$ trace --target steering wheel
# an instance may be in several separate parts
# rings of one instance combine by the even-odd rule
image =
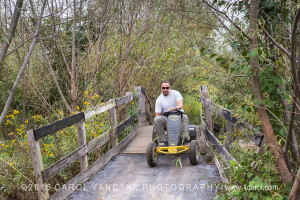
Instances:
[[[177,109],[175,109],[172,111],[164,112],[163,115],[167,117],[171,114],[181,115],[182,117],[183,112]]]

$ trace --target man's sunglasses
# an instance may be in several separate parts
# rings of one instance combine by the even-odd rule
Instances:
[[[169,87],[162,87],[162,89],[169,89]]]

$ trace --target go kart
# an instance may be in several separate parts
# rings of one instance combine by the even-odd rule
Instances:
[[[205,152],[200,152],[198,141],[197,143],[196,125],[189,125],[189,137],[180,138],[181,126],[181,121],[183,112],[177,110],[172,111],[164,113],[163,115],[168,117],[166,127],[167,134],[168,140],[167,144],[161,145],[158,141],[158,137],[155,130],[155,126],[153,126],[152,141],[148,146],[146,153],[147,162],[150,167],[156,167],[158,160],[158,154],[169,155],[177,155],[184,154],[188,153],[190,162],[193,165],[197,165],[199,158],[199,154],[205,154]]]

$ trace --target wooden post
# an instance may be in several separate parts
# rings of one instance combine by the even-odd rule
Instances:
[[[225,147],[230,153],[230,146],[232,143],[234,139],[234,137],[232,135],[233,129],[234,131],[234,126],[229,122],[227,122],[226,131],[226,132],[228,136],[226,139]]]
[[[35,176],[35,178],[38,190],[38,196],[39,200],[44,200],[48,199],[49,196],[47,184],[44,184],[43,178],[41,173],[44,168],[41,155],[40,146],[38,141],[35,141],[34,134],[33,130],[28,130],[30,131],[27,131],[28,142],[30,150],[33,167]]]
[[[207,122],[207,127],[209,131],[213,132],[213,124],[212,113],[209,107],[207,107],[204,105],[205,106],[204,109],[205,115]],[[201,90],[203,95],[206,100],[211,101],[210,97],[209,99],[208,87],[206,86],[201,86]]]
[[[110,115],[111,131],[111,142],[112,148],[116,146],[117,144],[118,146],[118,138],[115,134],[116,129],[117,125],[117,118],[116,113],[116,109],[115,107],[110,109],[109,110]]]
[[[78,142],[79,147],[81,147],[81,146],[86,144],[86,136],[85,121],[83,120],[77,123]],[[87,169],[88,167],[88,163],[87,154],[83,155],[80,159],[80,164],[81,172]]]
[[[139,124],[140,126],[147,125],[149,124],[147,120],[146,119],[145,113],[146,113],[145,99],[145,95],[143,94],[141,90],[141,86],[137,86],[136,85],[135,90],[137,93],[139,98],[138,101],[138,109],[140,113],[139,116]]]

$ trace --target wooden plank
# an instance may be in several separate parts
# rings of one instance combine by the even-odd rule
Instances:
[[[60,120],[48,125],[42,127],[34,130],[34,137],[36,141],[46,136],[64,128],[68,127],[81,121],[85,119],[85,116],[83,112],[81,112],[79,113],[64,119]]]
[[[222,157],[222,158],[227,165],[228,163],[228,161],[233,160],[237,162],[238,163],[231,155],[223,146],[219,141],[207,128],[203,119],[201,117],[202,130],[203,128],[204,133],[209,141],[210,141],[215,149],[219,152]],[[239,163],[238,165],[240,166]]]
[[[85,119],[88,119],[96,115],[104,112],[116,106],[115,100],[113,99],[109,100],[109,101],[105,103],[90,109],[84,112],[85,116]]]
[[[210,101],[208,94],[208,90],[207,86],[200,86],[199,90],[200,92],[200,98],[203,105],[207,108],[211,108],[216,107],[217,109],[217,114],[224,117],[226,120],[236,128],[244,132],[244,129],[253,129],[255,132],[254,137],[251,139],[255,142],[253,143],[259,144],[262,142],[263,138],[263,134],[260,132],[247,122],[242,120],[231,111],[225,108],[215,104]],[[262,139],[258,141],[256,138],[256,136],[260,136],[258,137]]]
[[[207,127],[209,131],[213,132],[213,125],[214,125],[213,121],[211,108],[206,104],[202,102],[204,105],[204,110],[207,123]],[[202,97],[201,99],[201,101],[207,102],[208,100],[210,103],[210,99],[208,93],[208,88],[205,86],[201,86],[200,89],[200,97],[201,95]],[[202,96],[202,95],[202,93],[204,93],[206,97]]]
[[[88,153],[92,153],[93,151],[97,149],[101,146],[108,142],[109,142],[110,138],[110,130],[108,130],[108,131],[101,135],[88,142],[87,145]]]
[[[36,182],[38,190],[38,198],[41,200],[47,199],[49,196],[48,190],[46,185],[43,180],[42,173],[43,168],[44,168],[41,156],[41,153],[39,143],[38,141],[35,141],[34,133],[33,130],[28,130],[30,131],[27,131],[28,142],[30,150],[31,158],[33,166],[35,177]]]
[[[110,150],[102,157],[95,162],[86,170],[82,172],[70,180],[64,187],[60,189],[48,199],[53,200],[63,200],[65,199],[76,190],[76,187],[69,187],[72,186],[76,186],[85,182],[86,181],[93,175],[102,168],[115,156],[135,137],[138,132],[138,130],[139,126],[136,126],[134,130],[123,140],[116,146],[114,147]],[[65,189],[65,188],[69,188],[70,189]]]
[[[86,136],[85,121],[82,121],[77,124],[78,141],[78,146],[80,147],[86,144]],[[87,154],[83,155],[79,160],[80,160],[80,165],[81,171],[83,171],[88,168],[88,163]]]
[[[45,182],[56,175],[57,174],[64,169],[69,166],[77,160],[81,158],[82,156],[92,152],[109,141],[110,139],[110,131],[107,131],[107,132],[100,136],[95,138],[77,149],[61,159],[46,169],[42,171],[43,179]]]
[[[220,163],[215,154],[214,152],[215,162],[216,166],[219,172],[222,182],[227,183],[228,183],[228,179],[226,177],[222,167]]]
[[[111,133],[110,132],[111,136],[111,143],[112,147],[116,146],[118,143],[118,138],[115,134],[116,126],[117,128],[117,123],[116,108],[113,108],[109,110],[110,115],[110,119]]]
[[[136,86],[138,87],[135,87],[136,92],[138,95],[138,110],[141,111],[141,114],[139,114],[139,122],[140,126],[147,125],[149,124],[145,117],[145,113],[144,115],[146,109],[145,100],[145,96],[142,92],[142,87],[140,86]]]
[[[120,134],[121,132],[125,130],[125,128],[132,124],[137,117],[136,113],[135,115],[131,116],[131,117],[124,121],[119,125],[118,126],[115,132],[115,134],[116,136]]]
[[[115,99],[116,103],[116,106],[120,106],[124,104],[126,104],[132,101],[133,101],[133,93],[129,93],[131,94]]]
[[[69,166],[88,152],[87,146],[86,144],[84,145],[72,152],[55,163],[46,169],[42,171],[43,180],[46,182],[47,181],[54,176],[64,169]]]
[[[151,125],[147,125],[149,126],[144,126],[140,127],[139,132],[135,138],[127,145],[123,152],[124,153],[146,153],[147,148],[149,144],[152,140],[152,134],[153,126]]]

